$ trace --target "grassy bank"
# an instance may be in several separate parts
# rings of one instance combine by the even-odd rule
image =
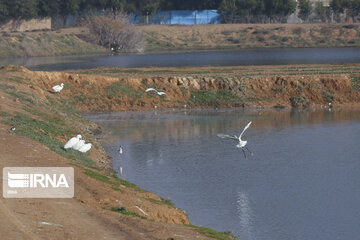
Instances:
[[[213,25],[203,25],[183,26],[175,25],[171,26],[167,25],[153,25],[140,27],[147,36],[147,40],[146,51],[192,50],[217,49],[232,49],[237,48],[241,49],[252,48],[278,48],[301,47],[351,47],[360,46],[360,24],[215,24]]]
[[[138,26],[139,30],[143,31],[146,37],[145,52],[174,51],[203,50],[239,49],[254,48],[278,48],[301,47],[356,47],[360,46],[360,24],[214,24],[212,25],[152,25]],[[108,50],[89,41],[89,31],[84,28],[69,28],[56,31],[13,33],[0,33],[0,57],[7,57],[71,55],[103,53],[107,53]]]
[[[102,47],[84,40],[80,36],[89,34],[85,30],[77,29],[73,31],[69,30],[60,30],[56,32],[52,31],[40,32],[8,33],[0,33],[0,56],[8,58],[11,57],[44,56],[69,55],[78,55],[85,54],[104,53],[108,51]]]

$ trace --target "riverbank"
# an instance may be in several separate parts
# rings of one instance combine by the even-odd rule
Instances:
[[[145,51],[151,52],[181,50],[207,50],[232,49],[267,48],[321,47],[356,47],[360,46],[360,24],[212,24],[210,25],[146,25],[138,27],[145,33],[147,40]]]
[[[43,79],[45,72],[32,72],[22,67],[9,66],[0,69],[0,153],[0,167],[20,166],[35,167],[72,166],[75,170],[75,197],[71,199],[0,199],[0,205],[1,221],[0,228],[3,238],[10,239],[98,239],[106,237],[108,239],[166,239],[181,236],[185,239],[210,239],[214,237],[218,239],[232,239],[229,235],[190,225],[185,212],[175,207],[170,200],[162,198],[144,190],[129,182],[115,177],[111,167],[111,161],[100,144],[102,130],[95,124],[83,118],[73,104],[71,99],[62,94],[53,94],[50,87],[59,81],[64,81],[67,87],[69,79],[65,79],[66,73],[56,73]],[[62,147],[67,140],[77,134],[81,134],[87,142],[92,142],[93,146],[89,153],[85,154],[72,150],[65,151]],[[16,131],[9,131],[12,126],[16,127]]]
[[[66,29],[62,29],[55,31],[42,31],[15,33],[0,33],[0,57],[7,58],[23,57],[42,56],[80,55],[102,53],[108,53],[108,49],[106,49],[89,41],[89,31],[85,28],[70,28]]]
[[[225,24],[203,25],[144,25],[136,26],[146,35],[145,52],[158,52],[181,51],[234,49],[267,48],[286,48],[309,47],[360,47],[360,24],[354,24]],[[15,33],[1,33],[0,44],[0,57],[19,57],[42,56],[67,55],[79,55],[101,53],[108,53],[109,50],[98,45],[91,41],[89,30],[86,28],[77,27],[79,28],[67,28],[54,31],[46,31]]]
[[[50,86],[49,80],[58,82],[64,82],[67,87],[63,92],[62,96],[72,102],[82,112],[101,112],[133,110],[196,108],[213,108],[232,107],[248,109],[269,108],[327,108],[330,102],[332,108],[360,106],[360,64],[349,64],[347,65],[302,65],[280,66],[258,66],[175,68],[134,68],[130,69],[114,68],[101,68],[89,70],[83,70],[68,72],[33,72],[34,78],[46,88]],[[166,96],[158,96],[152,93],[145,93],[145,89],[152,87],[165,92]]]

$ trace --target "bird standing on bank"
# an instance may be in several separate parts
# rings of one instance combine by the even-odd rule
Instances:
[[[156,95],[162,96],[163,95],[168,95],[164,92],[159,92],[155,89],[153,88],[149,88],[144,91],[147,92],[153,91]]]
[[[52,87],[55,92],[55,93],[59,92],[63,89],[64,85],[64,83],[59,84],[61,85],[57,85]]]
[[[81,135],[77,135],[77,136],[72,138],[64,145],[64,149],[66,149],[71,148],[79,142],[82,137]]]
[[[245,159],[247,159],[246,152],[245,154],[244,148],[248,150],[250,153],[252,157],[253,153],[246,147],[247,141],[243,141],[241,138],[245,131],[245,130],[249,128],[252,122],[250,121],[244,128],[240,135],[238,136],[234,135],[232,136],[224,134],[217,134],[218,137],[223,138],[233,139],[234,140],[239,141],[239,143],[235,146],[242,149]]]

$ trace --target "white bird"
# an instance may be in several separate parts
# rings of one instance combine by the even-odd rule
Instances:
[[[245,154],[244,148],[245,148],[249,151],[252,156],[254,154],[246,147],[247,141],[243,141],[241,138],[246,129],[248,129],[250,126],[252,122],[250,121],[244,128],[240,135],[238,136],[234,135],[232,136],[224,134],[217,134],[218,137],[223,138],[227,138],[235,140],[240,142],[235,146],[242,149],[245,159],[247,159],[246,152]]]
[[[64,83],[59,84],[61,85],[57,85],[52,87],[55,92],[59,92],[63,89],[64,85]]]
[[[156,94],[160,96],[163,95],[168,95],[164,92],[159,92],[155,89],[153,88],[149,88],[145,90],[145,92],[149,92],[152,91]]]
[[[92,144],[90,143],[88,143],[84,145],[79,149],[79,151],[84,153],[90,150],[92,146]]]
[[[79,142],[82,137],[81,135],[77,135],[77,136],[72,138],[64,145],[64,149],[72,148],[73,146]]]
[[[119,154],[122,154],[123,153],[123,149],[121,145],[120,144],[118,151]]]
[[[73,146],[72,147],[73,149],[78,150],[84,145],[85,145],[85,140],[80,140]]]
[[[17,129],[15,127],[10,127],[12,128],[9,130],[14,131]]]

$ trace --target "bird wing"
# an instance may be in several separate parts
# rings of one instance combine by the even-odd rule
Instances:
[[[74,137],[70,139],[64,146],[65,149],[73,147],[73,146],[80,140],[75,137]]]
[[[164,95],[168,95],[164,92],[158,92],[158,95],[161,95],[159,96]]]
[[[250,126],[252,122],[251,120],[244,128],[239,137],[240,139],[247,128],[248,129]]]
[[[73,146],[71,147],[76,150],[80,149],[84,144],[85,146],[85,141],[83,140],[81,140],[78,142]]]
[[[149,88],[144,91],[146,92],[153,91],[158,92],[153,88]]]
[[[237,140],[239,139],[235,136],[233,136],[225,134],[217,134],[218,137],[225,139],[227,139],[225,138]]]
[[[58,85],[52,87],[54,91],[55,91],[59,90],[57,89],[61,87]]]

